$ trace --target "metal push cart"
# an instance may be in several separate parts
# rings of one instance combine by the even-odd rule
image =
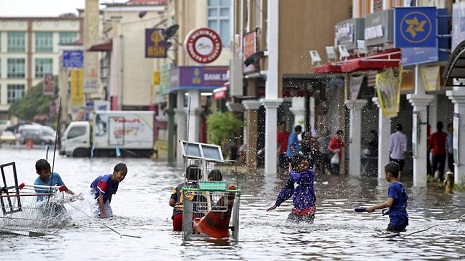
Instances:
[[[186,162],[186,166],[194,164],[198,166],[201,170],[202,178],[196,186],[187,186],[182,188],[183,208],[183,224],[182,229],[183,241],[198,240],[209,238],[229,238],[237,243],[239,236],[239,216],[240,196],[241,192],[237,185],[224,181],[208,181],[208,173],[215,168],[215,164],[224,162],[222,154],[221,147],[211,144],[200,143],[194,142],[180,141],[183,155]]]
[[[14,162],[0,165],[2,177],[2,184],[0,187],[0,202],[2,210],[0,214],[0,234],[12,235],[43,236],[56,232],[58,225],[69,219],[68,215],[62,201],[64,186],[47,186],[27,185],[23,183],[19,184],[16,171],[16,167]]]

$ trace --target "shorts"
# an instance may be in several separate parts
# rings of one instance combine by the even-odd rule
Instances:
[[[95,202],[93,208],[93,217],[100,217],[100,210],[98,200],[95,200]],[[107,215],[107,217],[113,217],[113,214],[112,209],[109,202],[107,201],[108,202],[104,203],[104,208]]]
[[[183,217],[182,213],[179,213],[172,216],[173,224],[173,231],[182,231],[182,223]]]
[[[400,225],[394,225],[391,223],[389,223],[387,228],[386,230],[390,232],[405,232],[405,230],[408,225],[408,220],[406,220]]]
[[[286,223],[305,223],[312,224],[314,220],[315,216],[314,214],[310,215],[306,215],[306,216],[299,215],[292,213],[290,213],[287,218]]]
[[[293,208],[291,213],[289,214],[286,222],[299,223],[313,223],[315,216],[316,207],[314,206],[312,207],[300,210]]]
[[[398,163],[400,168],[400,171],[404,171],[403,170],[405,164],[405,160],[401,159],[394,159],[390,157],[390,161],[392,161]]]

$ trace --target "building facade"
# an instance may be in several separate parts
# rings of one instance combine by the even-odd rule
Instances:
[[[60,45],[72,43],[81,38],[83,33],[83,18],[72,16],[62,16],[60,17],[16,17],[12,18],[0,17],[0,118],[4,119],[8,119],[9,115],[8,111],[11,103],[22,98],[32,87],[45,80],[46,76],[51,77],[55,77],[59,74],[60,62]]]

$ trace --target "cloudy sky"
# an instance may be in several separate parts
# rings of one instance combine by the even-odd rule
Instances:
[[[85,0],[0,0],[0,17],[22,17],[53,16],[57,16],[64,13],[73,13],[77,14],[77,9],[81,9],[85,7]],[[124,3],[129,0],[100,0],[100,3]]]

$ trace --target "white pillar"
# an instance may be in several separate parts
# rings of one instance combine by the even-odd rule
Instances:
[[[419,94],[407,94],[407,98],[413,106],[413,124],[414,128],[412,130],[412,144],[414,153],[413,164],[413,186],[418,187],[426,187],[427,183],[427,163],[426,159],[427,147],[427,107],[431,102],[433,95]]]
[[[465,165],[462,163],[465,163],[465,135],[463,130],[465,129],[465,89],[462,87],[454,87],[454,89],[450,91],[446,91],[446,95],[451,99],[454,104],[454,153],[457,154],[454,171],[454,179],[455,183],[460,184],[464,184],[465,172]],[[455,147],[456,143],[459,147]]]
[[[178,163],[179,163],[183,162],[182,151],[180,146],[179,145],[179,140],[187,140],[186,129],[187,122],[186,119],[186,115],[184,107],[184,92],[180,91],[178,91],[177,96],[177,107],[175,108],[177,127],[177,133],[176,131],[177,139],[176,145],[177,151],[177,156],[176,158]]]
[[[282,102],[282,99],[275,99],[271,100],[263,99],[260,101],[264,106],[266,111],[265,132],[266,132],[265,139],[265,163],[264,170],[265,174],[277,174],[277,147],[276,143],[277,125],[277,109]]]
[[[318,137],[319,135],[317,131],[316,121],[315,114],[315,99],[313,96],[309,98],[309,107],[310,119],[309,123],[311,126],[311,128],[317,133]],[[308,129],[308,126],[307,127]]]
[[[294,127],[298,125],[301,125],[304,129],[305,121],[305,98],[303,97],[292,97],[292,105],[290,109],[290,110],[294,115]]]
[[[358,99],[353,102],[350,100],[346,100],[345,104],[350,110],[350,120],[349,141],[350,139],[349,148],[349,176],[361,176],[361,122],[362,118],[361,116],[362,112],[362,108],[367,104],[367,100]]]
[[[200,136],[200,116],[199,116],[202,110],[201,104],[200,101],[200,91],[198,90],[189,90],[188,93],[189,93],[190,107],[186,107],[186,112],[188,119],[188,141],[193,142],[199,142]]]
[[[433,99],[429,105],[429,109],[428,120],[431,127],[431,133],[435,132],[437,129],[436,130],[436,126],[438,119],[437,113],[438,111],[438,96],[434,94]]]
[[[279,0],[267,1],[267,39],[266,39],[268,50],[268,68],[266,76],[265,98],[259,101],[264,105],[266,111],[265,128],[266,135],[265,136],[265,174],[276,174],[277,170],[277,148],[276,144],[277,122],[277,108],[282,103],[282,99],[279,96],[279,82],[281,82],[281,75],[279,71]]]
[[[378,125],[378,164],[378,179],[385,180],[385,175],[384,168],[389,161],[389,149],[390,131],[391,119],[383,116],[382,109],[377,97],[373,97],[372,100],[379,108]]]
[[[414,153],[413,162],[413,186],[418,187],[426,187],[427,183],[427,163],[426,159],[427,149],[427,106],[430,105],[434,97],[433,95],[426,95],[424,85],[421,76],[420,65],[415,65],[415,94],[407,94],[407,98],[413,106],[412,143]]]

